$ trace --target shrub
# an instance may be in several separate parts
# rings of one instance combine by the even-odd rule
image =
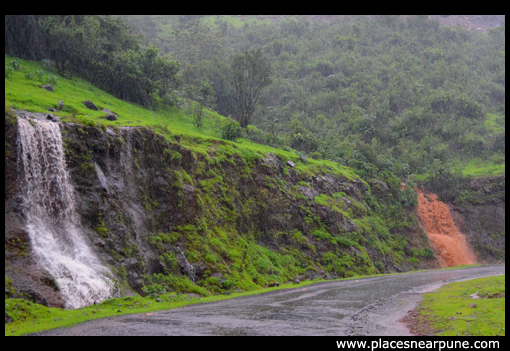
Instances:
[[[43,59],[41,62],[42,67],[48,70],[52,70],[55,69],[55,61],[47,59]]]
[[[161,284],[155,283],[153,284],[152,284],[142,287],[142,291],[146,294],[149,295],[153,293],[161,294],[166,292],[165,286],[164,288]]]
[[[58,79],[59,78],[53,75],[50,76],[48,76],[46,80],[47,84],[49,84],[53,86],[57,85]]]
[[[421,257],[429,259],[434,258],[434,253],[432,249],[428,247],[426,247],[415,251],[415,255],[413,256]]]
[[[44,76],[44,72],[41,70],[37,70],[35,74],[36,78],[41,81],[43,80]]]
[[[221,138],[232,141],[238,141],[238,139],[242,137],[243,133],[243,129],[240,125],[239,122],[229,119],[227,119],[220,128],[220,130]]]
[[[321,153],[319,152],[311,152],[309,155],[310,158],[318,160],[318,159],[322,159],[323,158]]]
[[[380,273],[383,273],[385,271],[385,267],[383,263],[379,261],[375,261],[374,264],[375,268],[376,267]]]
[[[248,125],[245,131],[246,137],[247,138],[257,143],[267,145],[278,148],[282,148],[286,147],[284,138],[275,134],[270,134],[260,130],[254,126]]]
[[[31,80],[32,80],[36,77],[35,76],[33,72],[28,72],[25,74],[25,78]]]
[[[10,61],[10,67],[11,67],[16,70],[17,69],[22,69],[22,67],[19,61],[20,60],[14,59]]]

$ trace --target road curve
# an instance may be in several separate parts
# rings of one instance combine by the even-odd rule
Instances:
[[[239,335],[331,335],[335,336],[348,335],[411,335],[399,320],[421,300],[421,294],[432,291],[450,282],[472,279],[487,276],[505,274],[505,265],[493,265],[450,270],[439,270],[321,283],[299,288],[276,291],[259,295],[242,297],[210,303],[197,304],[175,309],[154,312],[150,315],[142,314],[125,315],[86,322],[76,326],[35,333],[30,335]]]

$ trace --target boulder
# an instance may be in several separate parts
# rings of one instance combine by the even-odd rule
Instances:
[[[294,279],[294,284],[298,284],[305,280],[306,280],[306,276],[305,275],[301,275]]]
[[[44,89],[51,92],[54,92],[54,88],[51,85],[47,84],[43,84],[45,85],[41,85],[40,88]]]
[[[294,161],[293,163],[290,159],[289,161],[288,159],[287,164],[288,165],[292,167],[295,167]]]
[[[118,119],[118,115],[115,113],[107,109],[104,108],[100,110],[107,113],[104,116],[100,117],[108,120],[113,121],[114,121]]]
[[[46,120],[58,122],[59,121],[59,117],[49,114],[46,116]]]
[[[118,116],[114,114],[109,114],[102,117],[102,118],[112,121],[114,121],[118,119]]]
[[[105,243],[102,239],[98,238],[97,237],[94,241],[94,246],[99,247],[104,247],[106,244]]]
[[[280,168],[281,167],[281,163],[277,157],[272,153],[267,153],[266,156],[268,157],[264,157],[262,160],[265,164],[269,166],[274,167]]]
[[[305,156],[304,155],[300,155],[299,158],[302,163],[302,164],[306,164],[307,162],[307,160]]]
[[[314,198],[319,195],[319,192],[313,189],[306,186],[298,185],[298,190],[311,201],[313,201]]]
[[[88,100],[86,101],[81,102],[88,108],[93,110],[98,111],[98,109],[94,103]]]

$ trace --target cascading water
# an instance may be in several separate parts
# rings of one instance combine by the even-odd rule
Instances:
[[[114,284],[110,278],[111,274],[101,263],[89,246],[82,231],[79,219],[75,209],[74,192],[66,167],[63,144],[58,123],[19,118],[19,164],[22,168],[22,191],[24,211],[26,218],[26,227],[29,234],[33,250],[39,262],[55,279],[61,292],[66,299],[66,308],[77,308],[102,301],[112,295]]]
[[[418,204],[417,211],[425,230],[435,249],[439,257],[438,258],[442,266],[445,267],[476,263],[475,257],[466,241],[465,236],[458,231],[450,214],[448,206],[444,203],[438,200],[437,195],[428,193],[426,194],[416,189],[418,196]]]

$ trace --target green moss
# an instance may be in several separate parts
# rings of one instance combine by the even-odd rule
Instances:
[[[5,296],[6,298],[12,296],[16,293],[14,288],[12,280],[10,280],[6,275],[5,278]]]
[[[350,218],[352,214],[352,210],[346,207],[346,206],[340,199],[331,197],[322,193],[314,198],[314,202],[320,204],[329,208]]]

